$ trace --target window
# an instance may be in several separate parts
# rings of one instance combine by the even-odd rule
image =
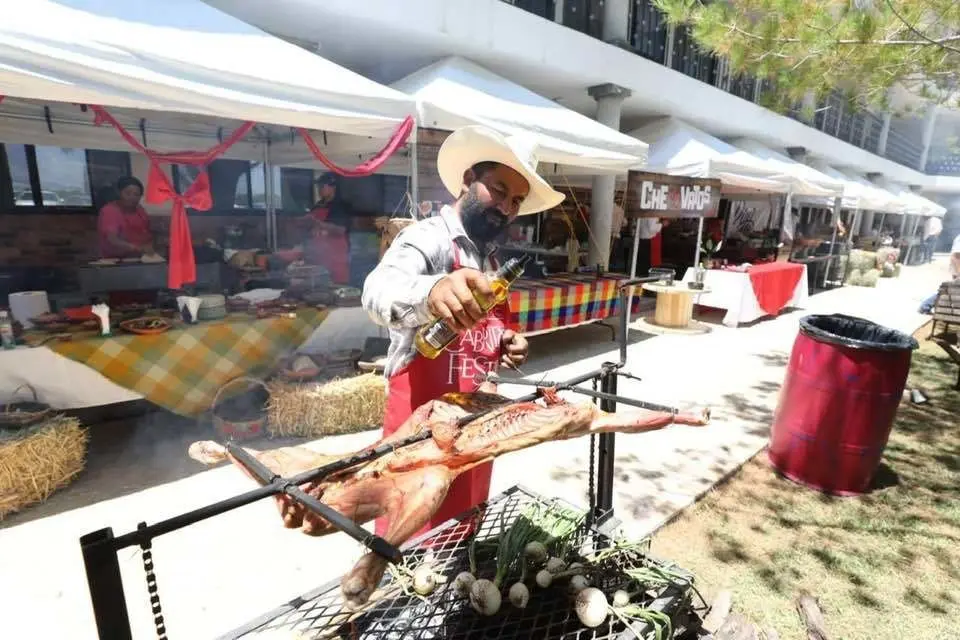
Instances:
[[[43,207],[60,206],[73,206],[77,207],[92,206],[92,200],[89,175],[87,169],[86,155],[84,150],[58,147],[36,146],[35,151],[42,197]]]
[[[115,184],[120,177],[131,173],[129,153],[123,152],[13,144],[2,144],[0,156],[0,202],[15,208],[76,208],[94,210],[115,198]]]
[[[34,198],[31,186],[29,164],[26,145],[4,145],[7,161],[14,206],[34,206]]]

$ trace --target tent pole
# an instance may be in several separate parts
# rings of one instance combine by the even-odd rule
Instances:
[[[419,192],[419,179],[418,153],[419,147],[418,143],[419,129],[417,121],[415,120],[411,138],[410,151],[410,157],[411,177],[410,181],[411,197],[412,201],[410,215],[415,218],[418,214],[420,201]]]
[[[631,279],[635,279],[637,275],[638,250],[639,242],[640,217],[637,217],[634,224],[634,232],[632,258],[630,275]],[[631,286],[628,293],[626,307],[623,311],[626,315],[626,325],[629,329],[630,318],[635,287]]]
[[[698,227],[696,244],[695,249],[693,266],[695,270],[699,264],[700,255],[701,251],[703,230],[704,224],[704,218],[699,216],[698,221]]]
[[[276,251],[278,246],[274,202],[272,174],[272,168],[270,162],[270,139],[268,134],[264,145],[263,162],[264,185],[266,204],[266,212],[267,238],[268,246],[272,251]]]
[[[831,217],[832,234],[830,247],[827,264],[824,272],[823,285],[825,289],[832,262],[837,233],[837,226],[840,216],[842,204],[842,200],[840,196],[834,198],[834,205]]]

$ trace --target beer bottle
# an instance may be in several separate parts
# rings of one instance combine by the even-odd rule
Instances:
[[[507,260],[490,278],[491,296],[484,296],[472,291],[473,296],[485,315],[496,305],[505,301],[508,295],[510,286],[523,274],[525,264],[531,259],[528,255]],[[417,333],[415,339],[415,345],[419,353],[428,359],[435,359],[459,334],[442,319],[438,319],[423,326]]]

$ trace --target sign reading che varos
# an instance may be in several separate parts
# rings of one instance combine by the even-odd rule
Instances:
[[[625,214],[629,217],[688,218],[711,218],[717,216],[721,192],[721,181],[714,179],[704,179],[634,171],[630,171],[628,175]]]

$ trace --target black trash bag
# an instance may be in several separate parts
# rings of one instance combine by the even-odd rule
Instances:
[[[919,345],[916,339],[902,332],[885,327],[864,319],[840,314],[806,316],[800,320],[800,332],[820,342],[835,344],[852,348],[890,351],[919,349]]]

